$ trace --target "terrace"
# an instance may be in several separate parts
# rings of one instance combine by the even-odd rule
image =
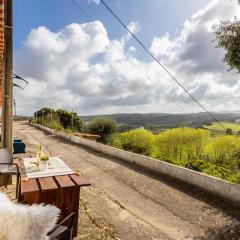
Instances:
[[[51,239],[102,239],[136,239],[140,240],[149,239],[197,239],[201,240],[214,239],[238,239],[240,235],[239,186],[210,176],[141,155],[121,150],[98,143],[99,136],[79,133],[69,133],[58,131],[36,124],[30,124],[26,121],[13,121],[13,74],[12,63],[13,59],[12,46],[12,0],[0,0],[0,78],[0,90],[2,110],[2,148],[9,149],[12,157],[14,137],[20,139],[26,144],[26,153],[13,154],[14,161],[20,168],[20,186],[18,190],[16,177],[11,178],[0,174],[0,193],[4,193],[10,200],[12,205],[8,205],[6,198],[0,199],[0,240],[10,240],[13,235],[15,240],[28,239],[34,239],[31,230],[36,226],[29,224],[31,218],[31,208],[37,203],[44,211],[37,216],[45,226],[37,225],[37,228],[49,227],[42,231],[47,235],[56,225],[55,221],[59,222],[75,212],[77,216],[71,234],[67,236],[60,236]],[[64,163],[64,174],[59,170],[53,174],[45,171],[41,171],[35,166],[37,162],[36,157],[39,146],[42,146],[44,154],[51,158],[48,166],[55,165],[52,156],[58,158],[56,162]],[[41,203],[50,205],[60,218],[49,219],[51,210],[47,213]],[[32,164],[37,172],[33,173],[26,168]],[[29,208],[27,212],[17,210],[19,206]],[[15,225],[25,222],[24,229]],[[9,215],[10,210],[9,206],[16,210]],[[68,226],[72,224],[68,222],[63,226]],[[21,214],[24,216],[20,222]],[[17,199],[15,195],[17,190]]]

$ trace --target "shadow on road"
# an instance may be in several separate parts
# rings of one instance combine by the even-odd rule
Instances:
[[[211,228],[207,229],[204,233],[204,237],[194,237],[193,240],[239,240],[240,238],[240,223],[234,225],[230,224],[232,225],[227,225],[223,227],[219,228]]]

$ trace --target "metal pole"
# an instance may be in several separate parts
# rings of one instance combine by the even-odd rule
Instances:
[[[16,107],[16,102],[14,98],[14,112],[15,118],[17,116]]]
[[[73,129],[73,108],[72,111],[72,121],[71,123],[72,127],[72,131]]]
[[[51,108],[51,126],[53,123],[53,110]]]

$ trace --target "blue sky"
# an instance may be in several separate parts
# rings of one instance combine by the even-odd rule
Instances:
[[[28,115],[43,107],[74,109],[81,115],[127,112],[183,112],[197,112],[202,111],[169,77],[138,45],[123,29],[102,5],[93,2],[97,0],[75,0],[81,7],[94,21],[89,21],[71,0],[14,0],[14,71],[30,82],[24,92],[18,89],[13,92],[16,99],[19,113]],[[232,19],[236,16],[240,17],[240,5],[231,0],[112,0],[105,0],[123,21],[135,28],[140,29],[136,34],[153,54],[178,80],[196,98],[210,111],[225,111],[227,104],[229,110],[239,110],[239,106],[230,96],[239,97],[240,87],[239,75],[234,72],[227,72],[227,65],[223,62],[224,50],[215,47],[212,26],[222,20]]]
[[[138,36],[145,44],[149,45],[154,36],[159,36],[167,32],[171,33],[173,36],[177,34],[177,29],[181,28],[183,22],[199,9],[207,4],[210,0],[181,0],[181,4],[175,0],[111,0],[105,0],[119,16],[127,23],[131,21],[137,21],[142,26],[142,30]],[[71,23],[76,22],[82,23],[88,21],[86,18],[71,0],[23,0],[19,1],[14,1],[14,24],[15,28],[14,39],[14,46],[16,50],[20,49],[24,40],[31,30],[32,29],[41,26],[46,26],[53,31],[57,31],[62,28]],[[116,38],[122,35],[122,28],[113,18],[101,4],[98,5],[93,3],[89,4],[89,0],[74,0],[95,20],[101,20],[106,28],[110,37],[112,38]]]

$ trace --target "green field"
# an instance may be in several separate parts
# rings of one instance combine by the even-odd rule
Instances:
[[[226,130],[222,128],[222,127],[219,123],[215,122],[213,122],[212,125],[204,125],[205,128],[210,130],[212,133],[217,135],[221,134],[225,134]],[[233,133],[236,134],[237,134],[238,131],[240,131],[240,124],[229,122],[221,122],[221,123],[226,129],[228,128],[232,129]]]

